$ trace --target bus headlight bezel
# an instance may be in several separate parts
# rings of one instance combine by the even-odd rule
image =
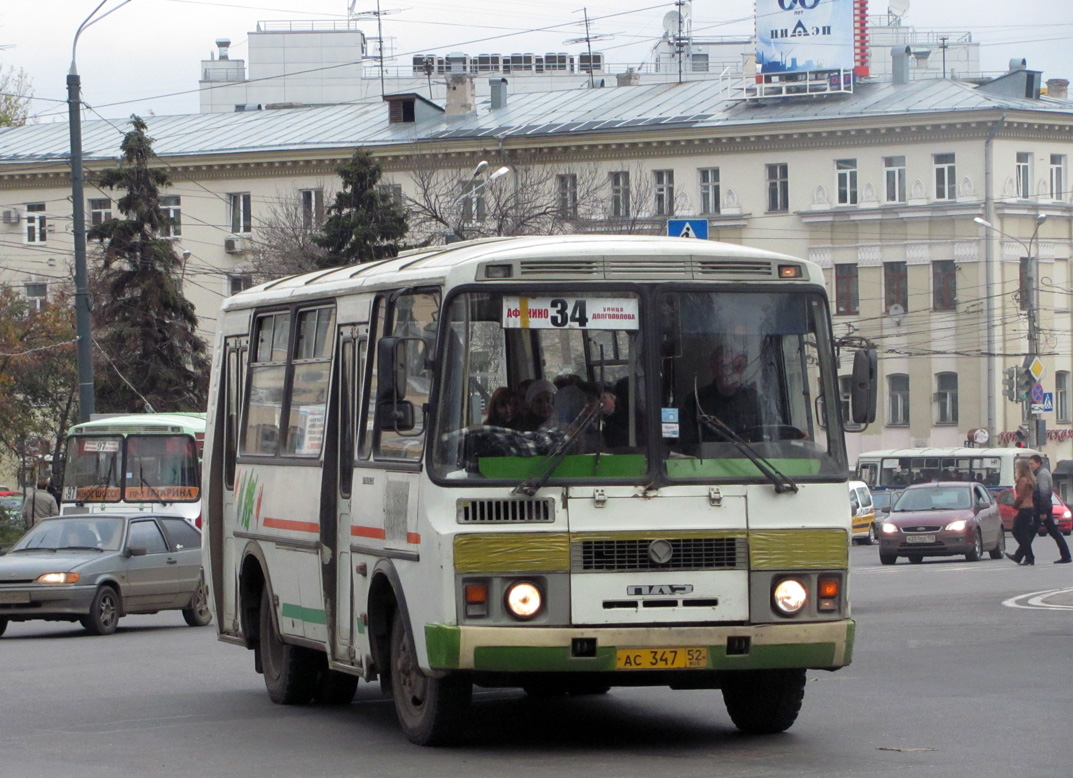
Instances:
[[[771,592],[771,601],[773,610],[781,616],[790,617],[796,616],[804,611],[809,600],[808,588],[804,582],[794,577],[785,577],[776,580],[773,584]]]
[[[504,605],[506,610],[513,618],[523,621],[528,621],[538,616],[543,611],[545,604],[544,594],[540,586],[532,580],[525,579],[512,582],[507,586],[504,595]]]

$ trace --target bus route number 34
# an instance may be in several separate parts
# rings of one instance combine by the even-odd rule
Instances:
[[[708,649],[701,647],[689,648],[644,648],[618,649],[616,653],[616,669],[625,670],[690,669],[705,669],[708,665]]]
[[[620,298],[598,297],[587,298],[543,297],[519,297],[503,297],[502,323],[505,328],[535,329],[636,329],[638,325],[638,307],[636,298]]]

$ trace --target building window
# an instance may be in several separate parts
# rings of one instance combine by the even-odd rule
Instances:
[[[180,237],[182,233],[181,212],[181,200],[180,196],[161,196],[160,201],[161,208],[168,221],[161,231],[162,237],[176,238]]]
[[[462,181],[460,195],[462,210],[462,219],[464,223],[475,222],[482,222],[486,217],[486,204],[484,196],[484,183],[473,180]]]
[[[1018,152],[1016,155],[1016,185],[1017,197],[1020,199],[1027,199],[1031,197],[1031,154],[1026,152]]]
[[[706,53],[694,53],[692,56],[692,72],[709,72],[709,55]]]
[[[252,276],[248,274],[228,274],[229,295],[236,294],[252,287],[253,283]]]
[[[47,300],[47,295],[48,287],[47,283],[31,282],[24,283],[24,292],[27,303],[27,313],[37,313],[44,310]]]
[[[836,264],[835,272],[836,313],[842,315],[857,314],[859,302],[858,281],[858,268],[856,264]]]
[[[889,313],[895,305],[900,306],[902,314],[908,310],[907,275],[907,262],[889,262],[884,264],[884,310]]]
[[[720,184],[718,167],[699,169],[701,206],[701,213],[705,215],[716,215],[720,213]]]
[[[956,373],[940,373],[936,375],[937,389],[935,395],[936,417],[936,424],[943,425],[950,425],[958,423],[958,377]]]
[[[96,198],[88,200],[88,207],[90,219],[90,226],[97,226],[112,218],[111,209],[111,200],[108,198]]]
[[[1062,423],[1071,423],[1069,398],[1070,376],[1070,372],[1066,371],[1057,371],[1055,375],[1055,407],[1056,421]]]
[[[312,230],[320,227],[324,219],[324,197],[322,189],[300,190],[302,218],[302,227],[307,230]]]
[[[629,175],[627,171],[610,172],[611,198],[611,217],[628,217],[630,213],[630,198]]]
[[[910,422],[909,389],[909,376],[904,374],[895,374],[888,377],[888,426],[908,426]]]
[[[766,165],[768,196],[768,212],[788,212],[788,165],[784,163]]]
[[[883,157],[885,184],[885,200],[889,203],[906,203],[906,169],[904,156]]]
[[[576,219],[578,215],[578,183],[576,174],[560,174],[556,176],[557,198],[557,209],[559,217],[563,219]]]
[[[1050,197],[1052,200],[1063,201],[1066,196],[1064,184],[1065,177],[1066,156],[1059,154],[1050,154]]]
[[[941,260],[932,262],[933,302],[933,310],[942,311],[949,311],[956,310],[956,268],[954,260]]]
[[[956,178],[955,155],[951,153],[933,155],[935,174],[935,200],[956,200]]]
[[[654,212],[656,216],[674,216],[674,170],[658,170],[653,172],[654,196]]]
[[[857,164],[856,159],[836,160],[837,182],[837,204],[842,205],[854,205],[858,203],[857,184]]]
[[[26,206],[26,217],[25,242],[28,244],[42,244],[47,242],[47,218],[45,212],[46,207],[44,203],[31,203]]]
[[[234,193],[229,195],[230,220],[231,232],[235,234],[249,234],[252,230],[251,207],[251,195],[247,193]]]

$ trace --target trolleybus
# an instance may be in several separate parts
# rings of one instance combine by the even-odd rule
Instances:
[[[211,381],[206,454],[204,563],[221,640],[249,648],[276,703],[350,702],[359,679],[379,680],[407,737],[419,744],[445,743],[458,735],[474,687],[519,687],[532,694],[599,693],[620,685],[720,690],[733,724],[747,732],[778,732],[791,726],[801,706],[807,669],[835,670],[850,663],[855,633],[848,596],[849,504],[837,364],[822,270],[794,257],[713,242],[649,237],[558,236],[485,240],[419,250],[397,258],[276,280],[232,296],[222,305]],[[875,417],[875,351],[854,352],[854,420]],[[737,400],[719,408],[731,372]],[[493,399],[513,409],[493,416]]]
[[[951,447],[920,447],[869,451],[858,455],[857,475],[872,491],[899,490],[909,485],[934,481],[972,481],[982,484],[994,493],[1013,487],[1016,481],[1015,470],[1017,461],[1039,455],[1046,461],[1046,455],[1033,449],[1009,447],[983,448]]]

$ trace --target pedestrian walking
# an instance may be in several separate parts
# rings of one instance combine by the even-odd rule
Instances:
[[[1018,564],[1034,565],[1034,557],[1031,547],[1036,531],[1035,519],[1036,515],[1034,495],[1036,483],[1027,460],[1017,460],[1015,473],[1016,477],[1014,506],[1018,511],[1014,520],[1012,533],[1019,545],[1013,555],[1006,553],[1006,557]]]
[[[31,529],[38,519],[58,515],[58,506],[56,500],[48,491],[49,479],[40,479],[37,483],[35,488],[25,499],[22,508],[22,514],[27,530]]]
[[[1059,531],[1053,518],[1052,500],[1053,486],[1052,478],[1048,469],[1044,466],[1042,458],[1038,455],[1032,455],[1029,460],[1030,467],[1036,480],[1036,509],[1037,521],[1035,525],[1035,531],[1041,525],[1046,528],[1047,532],[1056,543],[1061,557],[1054,562],[1057,564],[1070,563],[1073,559],[1070,554],[1070,550],[1066,541]]]

